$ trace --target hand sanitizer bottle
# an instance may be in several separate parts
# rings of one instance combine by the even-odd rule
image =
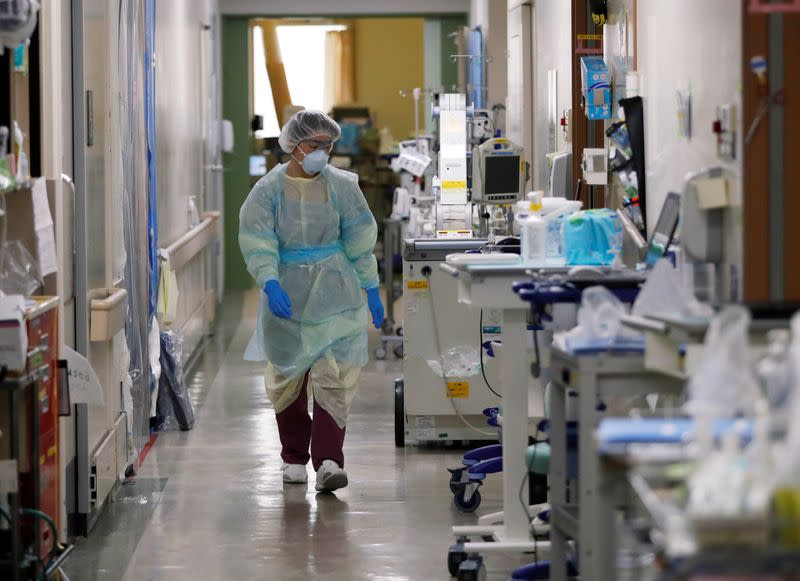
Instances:
[[[527,198],[529,206],[528,216],[520,222],[520,242],[522,261],[525,266],[544,266],[546,257],[547,223],[541,216],[543,192],[538,191],[527,194]]]

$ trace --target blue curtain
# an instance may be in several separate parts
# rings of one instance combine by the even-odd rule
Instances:
[[[158,251],[157,189],[156,154],[156,128],[155,71],[153,67],[153,61],[155,42],[156,0],[146,0],[145,9],[145,119],[147,135],[148,211],[148,257],[150,269],[149,300],[149,313],[151,320],[155,316],[157,307],[159,274]]]
[[[484,47],[481,29],[478,27],[470,30],[467,36],[467,54],[473,57],[469,61],[467,68],[467,105],[471,104],[477,109],[485,109],[485,82],[484,75],[485,65],[483,60],[484,56]]]

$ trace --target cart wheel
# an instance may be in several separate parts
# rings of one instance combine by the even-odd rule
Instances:
[[[395,439],[395,443],[396,447],[401,448],[405,446],[405,422],[404,399],[404,381],[401,377],[395,380],[395,415],[394,419]]]
[[[379,347],[375,349],[374,354],[376,359],[380,361],[386,360],[387,356],[387,352],[385,348],[383,347]]]
[[[395,356],[399,359],[403,359],[404,357],[404,348],[403,344],[398,344],[398,345],[394,347],[394,352]]]
[[[466,487],[462,487],[459,491],[454,494],[454,505],[460,512],[471,513],[478,509],[481,503],[481,497],[479,491],[475,491],[468,500],[465,498],[466,492]]]
[[[463,543],[457,543],[449,547],[447,559],[448,571],[452,577],[457,577],[459,573],[459,568],[462,563],[467,560],[468,556],[463,547]]]
[[[487,576],[487,571],[482,559],[478,557],[479,558],[469,559],[462,562],[459,568],[457,579],[460,581],[485,581]]]
[[[399,328],[398,326],[396,333],[397,335],[402,337],[404,335],[403,328],[401,325]]]
[[[451,477],[449,482],[449,486],[452,493],[455,494],[462,488],[465,483],[462,482],[463,472],[467,469],[463,468],[457,469],[450,469]]]

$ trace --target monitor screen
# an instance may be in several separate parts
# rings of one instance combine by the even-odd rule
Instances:
[[[652,266],[660,259],[665,256],[674,236],[678,224],[680,208],[680,195],[674,192],[668,194],[663,205],[659,217],[648,244],[646,259],[647,266]]]
[[[485,158],[484,189],[485,195],[518,193],[520,188],[520,157],[517,155],[493,155]]]

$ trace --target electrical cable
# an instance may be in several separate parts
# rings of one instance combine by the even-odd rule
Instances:
[[[434,303],[434,297],[432,287],[431,274],[425,274],[428,284],[428,291],[431,302],[431,311],[434,328],[434,337],[440,362],[442,379],[444,384],[446,395],[452,406],[454,411],[461,421],[471,429],[483,435],[491,436],[495,436],[495,433],[482,430],[476,427],[466,419],[457,407],[455,403],[454,398],[450,397],[449,386],[445,371],[444,359],[441,346],[438,329],[438,324],[436,316],[436,311]]]
[[[541,363],[541,359],[538,338],[538,331],[534,329],[533,332],[533,339],[536,361],[536,368],[537,372],[536,375],[537,379],[540,375],[542,366]]]
[[[484,380],[485,384],[492,393],[497,397],[502,399],[502,395],[495,391],[491,385],[486,375],[485,370],[484,354],[483,345],[483,316],[484,312],[482,308],[480,312],[479,345],[480,357],[480,365],[482,376]]]

